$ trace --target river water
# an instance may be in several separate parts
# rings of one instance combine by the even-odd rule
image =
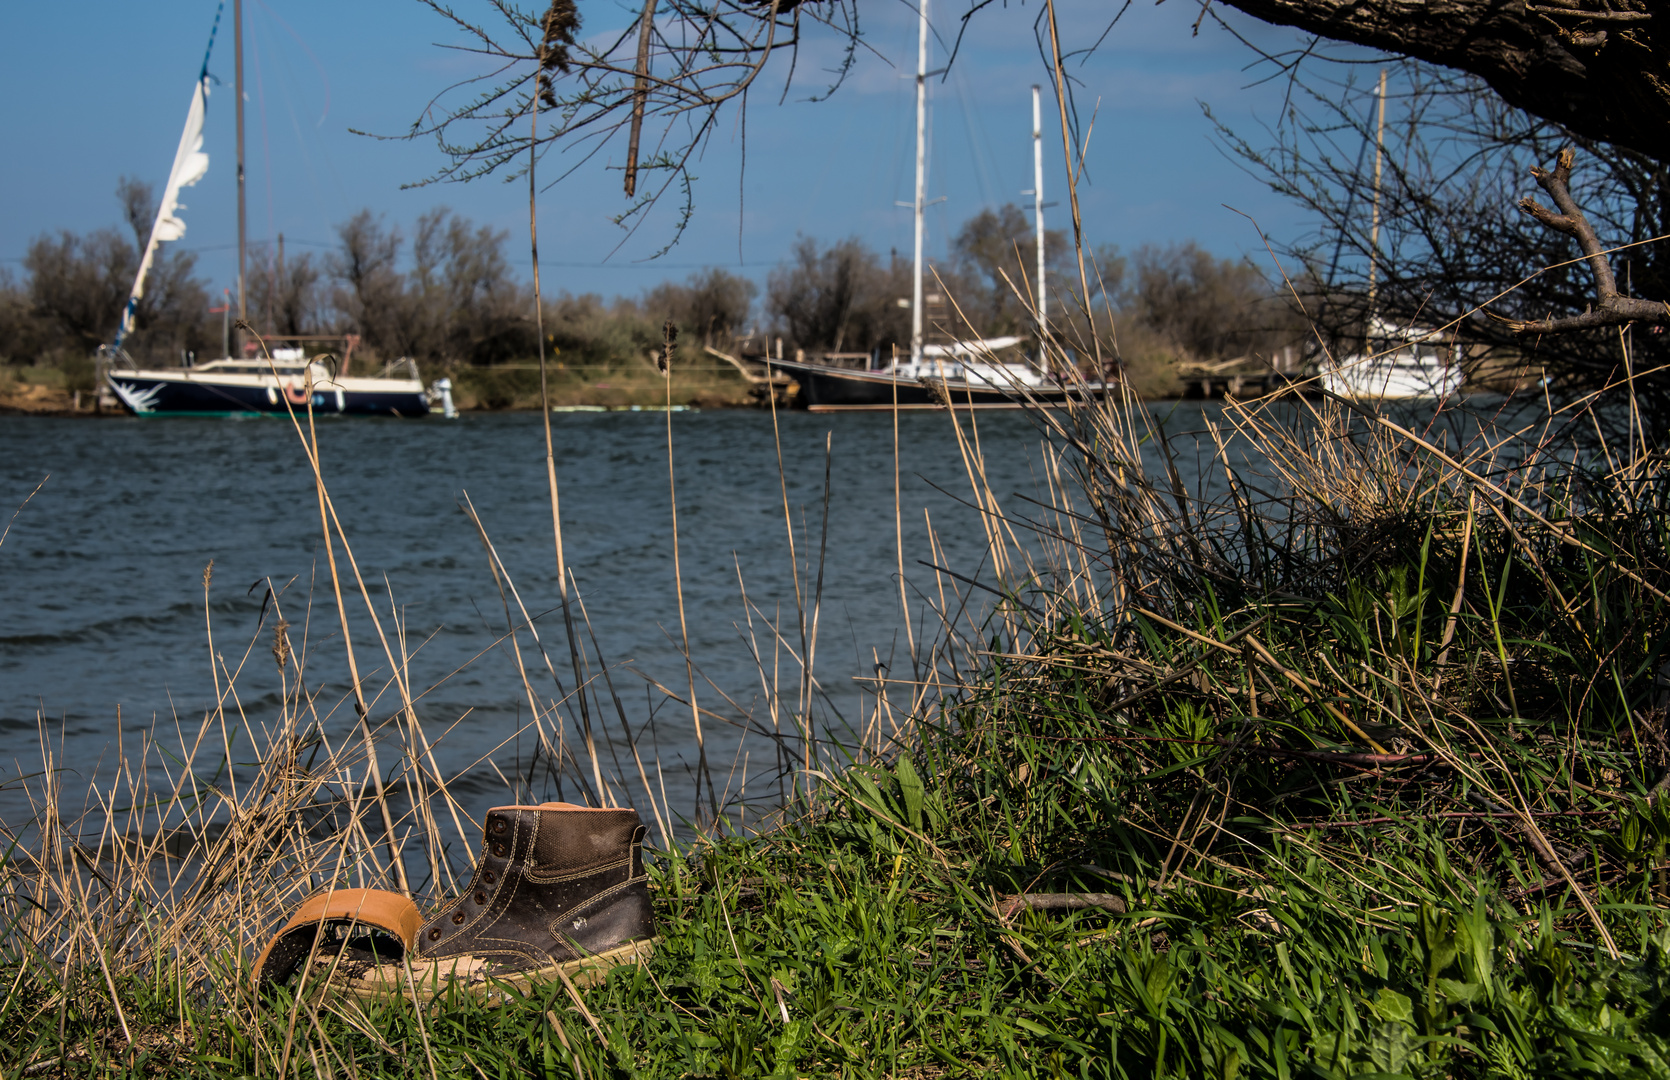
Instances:
[[[283,691],[271,651],[272,610],[257,635],[270,582],[299,647],[305,635],[308,688],[339,733],[352,727],[347,666],[327,573],[314,485],[298,437],[287,422],[166,419],[85,421],[0,416],[0,524],[44,478],[0,545],[0,777],[39,769],[42,734],[61,746],[60,760],[82,781],[108,767],[118,735],[131,749],[142,732],[194,732],[217,693],[208,640],[237,674],[235,703],[256,731],[280,715]],[[505,796],[502,777],[527,764],[533,743],[515,735],[531,714],[515,655],[503,641],[507,613],[478,532],[459,505],[468,497],[537,625],[565,686],[573,683],[560,611],[539,416],[501,413],[446,421],[332,420],[317,429],[325,478],[375,604],[401,611],[420,716],[437,739],[436,761],[473,814]],[[816,670],[826,692],[818,723],[840,737],[862,705],[854,678],[908,670],[896,579],[892,415],[777,414],[745,410],[672,415],[684,608],[701,704],[726,718],[761,710],[761,673],[748,642],[739,575],[756,610],[754,639],[793,697],[796,587],[779,476],[778,447],[806,602],[816,589],[819,544],[825,544]],[[580,413],[553,417],[567,558],[597,641],[653,779],[675,814],[690,815],[697,797],[691,715],[646,680],[684,693],[687,681],[675,584],[665,413]],[[971,489],[950,417],[942,413],[904,413],[898,418],[905,576],[914,595],[938,597],[935,575],[920,559],[990,581],[984,529],[965,499]],[[1039,428],[1022,412],[981,413],[978,429],[992,491],[1046,500]],[[771,772],[772,744],[714,720],[706,726],[708,760],[720,792]],[[349,592],[354,646],[367,685],[383,686],[388,668],[363,604]],[[642,796],[606,690],[598,730],[616,741],[603,769],[634,803]],[[1169,432],[1198,432],[1220,410],[1217,402],[1164,405]],[[0,821],[27,812],[16,786],[0,788]],[[1211,453],[1182,453],[1177,462],[1192,488]],[[543,663],[522,639],[539,694],[553,694]],[[787,632],[775,655],[760,613],[776,618]],[[915,598],[918,639],[933,634],[932,612]],[[829,456],[827,540],[822,539],[826,444]],[[392,692],[372,708],[374,721],[394,712]],[[533,794],[555,795],[548,774]],[[203,575],[212,560],[206,619]]]
[[[234,670],[256,635],[270,581],[299,647],[306,627],[308,686],[341,729],[350,723],[347,670],[326,567],[316,495],[301,444],[288,422],[168,419],[87,421],[0,417],[0,515],[7,517],[43,479],[0,546],[0,760],[9,774],[40,768],[39,736],[48,734],[75,775],[90,778],[120,732],[131,748],[143,731],[194,731],[217,693],[208,640]],[[527,761],[532,742],[513,736],[531,713],[514,655],[504,642],[506,611],[477,530],[459,505],[471,501],[567,684],[573,685],[558,596],[539,416],[501,413],[446,421],[335,420],[317,429],[325,479],[375,604],[403,613],[411,679],[426,730],[441,732],[437,761],[476,812],[505,792],[485,753],[508,775]],[[685,692],[668,481],[666,413],[580,413],[553,417],[567,560],[631,724],[657,719],[639,744],[677,814],[695,805],[690,711],[648,688],[646,677]],[[762,680],[748,644],[739,574],[756,609],[756,640],[791,691],[798,676],[786,654],[774,661],[760,611],[790,628],[783,645],[798,652],[794,580],[771,414],[721,410],[671,416],[685,613],[701,704],[727,717],[759,706]],[[816,674],[829,692],[819,722],[835,730],[859,704],[851,679],[904,656],[896,574],[892,415],[822,416],[778,413],[783,473],[806,601],[816,589],[819,545],[826,542]],[[946,564],[969,577],[984,575],[985,531],[964,499],[971,489],[949,417],[909,412],[898,418],[906,575],[913,588],[932,589],[930,520]],[[978,419],[991,486],[1048,499],[1039,479],[1040,433],[1024,414],[996,413]],[[277,718],[283,702],[268,620],[236,679],[236,700],[255,729]],[[382,686],[388,666],[363,604],[349,592],[353,642],[366,683]],[[720,790],[741,786],[737,731],[710,722],[707,751]],[[775,752],[759,739],[742,747],[757,776]],[[552,694],[543,663],[524,637],[524,662],[538,671],[537,692]],[[827,542],[822,537],[826,439],[830,480]],[[20,806],[0,789],[0,817]],[[636,798],[636,770],[628,763],[628,797]],[[212,560],[207,616],[202,578]]]

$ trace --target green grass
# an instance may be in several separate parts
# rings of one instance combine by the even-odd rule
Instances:
[[[607,407],[662,406],[668,404],[669,388],[667,380],[647,362],[634,361],[608,366],[572,366],[552,361],[548,368],[549,400],[554,405],[587,405]],[[452,373],[458,405],[465,409],[538,409],[541,401],[537,363],[491,367],[465,367]],[[735,407],[753,403],[749,386],[733,368],[704,359],[674,365],[671,387],[671,404],[700,407]]]
[[[1610,962],[1557,928],[1575,913],[1541,905],[1531,919],[1484,899],[1382,906],[1363,885],[1279,845],[1268,865],[1272,901],[1205,878],[1163,890],[1127,889],[1129,912],[996,917],[989,899],[992,870],[944,864],[929,845],[899,828],[907,820],[935,838],[936,793],[921,789],[921,817],[910,816],[918,784],[906,766],[838,799],[829,823],[752,841],[724,841],[658,875],[658,912],[666,942],[648,969],[625,968],[583,996],[602,1034],[598,1036],[557,983],[493,1006],[459,998],[418,1013],[399,1002],[365,1012],[348,1005],[301,1012],[290,1075],[550,1077],[584,1076],[922,1076],[992,1074],[1023,1076],[1663,1076],[1670,1050],[1665,1016],[1670,943],[1647,911],[1614,914],[1629,955]],[[60,1043],[53,996],[14,986],[5,1019],[32,1033],[3,1050],[7,1071],[73,1046],[67,1075],[276,1075],[293,1016],[285,1001],[271,1001],[252,1025],[241,1011],[203,1001],[182,1014],[172,987],[137,977],[121,986],[138,1051],[126,1048],[95,967],[71,995]],[[1402,863],[1404,871],[1443,875],[1441,841]]]
[[[17,366],[9,369],[8,373],[11,378],[20,383],[27,385],[41,385],[60,388],[66,385],[66,374],[60,366]]]

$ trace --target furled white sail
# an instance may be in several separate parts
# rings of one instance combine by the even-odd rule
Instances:
[[[178,200],[181,189],[193,185],[205,175],[209,162],[208,155],[202,151],[205,114],[210,81],[205,67],[194,88],[186,122],[152,230],[117,333],[115,344],[119,347],[133,327],[138,302],[143,295],[145,283],[159,243],[181,239],[186,230],[185,224],[176,214],[182,207]]]

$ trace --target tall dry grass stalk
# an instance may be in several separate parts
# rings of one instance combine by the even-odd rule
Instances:
[[[1636,889],[1642,852],[1667,840],[1659,795],[1670,783],[1661,627],[1670,598],[1670,475],[1642,432],[1627,355],[1620,379],[1570,402],[1516,400],[1484,412],[1458,406],[1398,410],[1332,397],[1313,385],[1203,411],[1196,438],[1206,457],[1198,488],[1184,486],[1176,442],[1154,412],[1114,387],[1090,389],[1067,409],[1043,408],[1021,384],[1012,388],[1043,436],[1048,499],[996,498],[983,474],[977,411],[949,401],[976,506],[985,520],[994,619],[964,637],[964,663],[933,687],[939,735],[905,743],[925,755],[953,729],[964,760],[947,768],[992,782],[1025,746],[1017,800],[1043,757],[1074,773],[1096,760],[1108,790],[1052,797],[1108,801],[1121,829],[1145,837],[1132,874],[1223,880],[1255,893],[1267,889],[1269,842],[1342,866],[1398,862],[1417,834],[1467,825],[1447,854],[1460,881],[1487,881],[1511,903],[1557,891],[1607,955],[1621,955],[1605,909]],[[1631,439],[1609,446],[1596,411],[1627,416]],[[1063,341],[1049,367],[1073,373],[1088,343]],[[1396,904],[1396,889],[1375,870],[1359,876]],[[1607,846],[1593,830],[1604,820],[1631,839]],[[955,580],[939,611],[965,610]]]

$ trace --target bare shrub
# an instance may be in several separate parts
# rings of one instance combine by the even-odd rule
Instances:
[[[908,345],[910,338],[909,309],[899,308],[899,299],[911,296],[910,263],[894,255],[885,266],[877,255],[854,236],[822,249],[814,238],[801,237],[794,246],[791,261],[771,273],[767,293],[768,308],[789,341],[802,348],[823,348],[835,351],[859,352],[899,344]]]
[[[746,328],[758,288],[751,280],[715,267],[693,273],[682,283],[666,282],[647,291],[642,303],[646,316],[652,319],[658,315],[675,323],[686,336],[698,338],[704,345],[722,345]]]

